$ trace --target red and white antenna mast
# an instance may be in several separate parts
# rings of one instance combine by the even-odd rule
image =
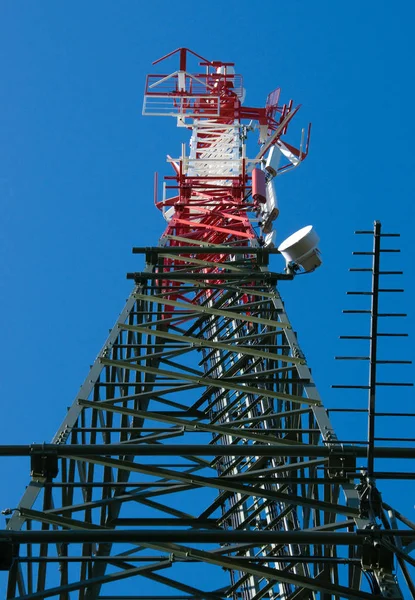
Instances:
[[[157,207],[162,210],[168,225],[163,237],[167,245],[180,246],[193,240],[206,244],[242,243],[246,245],[273,244],[273,222],[279,213],[273,179],[278,174],[298,166],[307,157],[311,125],[304,143],[304,131],[299,149],[282,140],[292,119],[301,106],[294,107],[292,101],[283,105],[279,104],[280,88],[270,93],[263,109],[243,106],[245,94],[242,77],[235,72],[234,63],[207,60],[184,47],[156,60],[155,65],[175,55],[179,56],[179,69],[170,74],[149,75],[146,80],[143,115],[176,117],[178,126],[191,129],[190,148],[188,155],[184,144],[180,158],[169,158],[174,174],[165,178],[162,198],[157,200]],[[254,157],[247,156],[246,137],[254,129],[259,132],[260,149]],[[199,58],[200,70],[191,73],[188,68],[189,59]],[[258,225],[262,231],[258,236],[253,227]]]

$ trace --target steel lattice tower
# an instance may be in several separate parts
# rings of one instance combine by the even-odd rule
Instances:
[[[2,568],[10,568],[7,598],[24,600],[48,598],[94,600],[151,599],[271,599],[405,598],[394,574],[396,559],[413,594],[405,549],[415,537],[414,525],[383,506],[373,478],[373,458],[400,454],[370,445],[369,471],[356,473],[356,461],[365,462],[367,449],[339,444],[277,289],[277,280],[294,278],[295,268],[279,274],[269,270],[269,256],[274,254],[272,224],[278,214],[272,177],[298,165],[307,155],[308,139],[297,149],[282,139],[299,107],[279,104],[279,89],[270,94],[263,109],[244,107],[242,80],[231,64],[201,59],[199,72],[188,72],[189,50],[179,49],[179,69],[171,74],[148,76],[143,114],[177,116],[178,124],[191,132],[190,155],[169,160],[174,173],[166,179],[162,198],[154,198],[168,225],[157,247],[134,249],[146,259],[144,271],[128,274],[136,285],[51,444],[16,448],[14,453],[31,454],[31,480],[0,541]],[[246,156],[245,138],[253,127],[249,122],[256,122],[262,149],[252,159]],[[202,568],[211,579],[208,587],[198,583]],[[401,518],[408,531],[398,530],[397,519]],[[262,234],[255,232],[259,220]],[[149,595],[148,581],[155,587]]]

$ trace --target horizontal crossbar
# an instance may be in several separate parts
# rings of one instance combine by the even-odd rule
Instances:
[[[347,446],[342,448],[341,452],[332,447],[303,444],[283,445],[246,444],[236,445],[188,444],[143,444],[34,444],[24,445],[0,445],[0,456],[9,456],[54,455],[62,457],[75,456],[92,456],[96,455],[117,456],[127,455],[132,456],[184,456],[188,455],[211,456],[304,456],[308,457],[329,456],[345,456],[366,457],[366,449],[361,447]],[[415,447],[410,448],[392,447],[379,447],[374,449],[375,456],[381,458],[415,458]]]
[[[44,542],[57,543],[83,543],[92,542],[96,543],[109,542],[115,543],[120,542],[181,542],[212,543],[229,542],[291,544],[333,544],[354,546],[364,544],[367,538],[374,537],[395,536],[415,541],[415,530],[378,530],[357,529],[355,533],[343,532],[313,531],[296,530],[292,531],[278,531],[210,530],[206,531],[194,530],[139,530],[135,529],[123,530],[110,530],[86,529],[84,530],[28,530],[22,531],[4,530],[0,531],[0,542],[25,543],[40,543]]]

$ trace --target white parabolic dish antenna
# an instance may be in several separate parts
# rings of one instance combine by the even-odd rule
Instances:
[[[306,272],[314,270],[321,265],[320,253],[317,247],[320,239],[311,225],[301,229],[290,236],[279,245],[278,249],[285,259],[287,263],[293,262],[301,266]]]

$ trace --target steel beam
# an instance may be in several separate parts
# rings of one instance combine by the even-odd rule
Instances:
[[[105,455],[158,456],[187,456],[191,455],[210,456],[244,456],[251,457],[255,456],[282,457],[288,456],[297,457],[308,457],[351,456],[363,459],[367,454],[366,448],[357,446],[343,446],[341,450],[327,446],[291,444],[293,445],[278,444],[278,437],[272,445],[255,444],[249,445],[235,445],[231,446],[204,444],[149,444],[143,443],[72,445],[74,444],[36,444],[20,445],[6,444],[0,445],[0,456],[19,457],[37,455],[53,455],[61,457]],[[380,458],[415,459],[415,447],[375,447],[374,456]]]
[[[381,539],[385,537],[398,537],[404,540],[415,540],[415,531],[410,529],[404,530],[397,529],[381,530],[357,530],[353,533],[346,533],[326,531],[306,531],[302,530],[286,531],[264,531],[230,530],[226,531],[222,529],[201,531],[192,529],[184,530],[125,529],[121,530],[99,529],[88,530],[44,530],[16,531],[4,530],[0,531],[0,542],[9,542],[18,544],[35,543],[70,543],[101,542],[122,543],[126,542],[135,543],[157,542],[168,543],[172,542],[193,543],[225,543],[229,542],[263,544],[332,544],[350,546],[361,546],[369,539]]]

